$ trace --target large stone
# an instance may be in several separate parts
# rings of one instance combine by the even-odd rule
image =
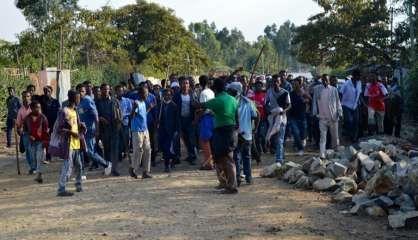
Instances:
[[[275,170],[275,176],[281,179],[286,172],[293,168],[300,169],[301,167],[301,165],[293,162],[292,161],[288,161],[290,162],[286,162],[281,168]]]
[[[394,205],[394,203],[390,198],[383,195],[381,196],[375,200],[375,203],[381,207],[384,208],[388,208]]]
[[[394,189],[395,187],[395,179],[391,171],[386,171],[382,169],[382,170],[378,171],[367,183],[365,190],[369,195],[370,196],[380,195],[385,194]]]
[[[364,209],[365,208],[375,206],[374,200],[364,200],[356,202],[356,204],[351,208],[349,212],[352,214],[358,214],[360,210]]]
[[[319,158],[313,158],[313,160],[311,164],[309,170],[310,175],[311,173],[311,172],[315,170],[318,166],[323,165],[323,161]]]
[[[274,164],[264,167],[260,174],[261,177],[275,177],[275,173],[277,169],[281,168],[282,165],[279,163],[274,163]]]
[[[336,179],[337,183],[337,185],[341,191],[347,192],[352,194],[356,192],[357,192],[357,185],[355,181],[352,178],[348,177],[341,177]]]
[[[413,158],[418,157],[418,151],[414,150],[410,150],[409,152],[408,150],[408,156],[409,158]]]
[[[336,162],[334,163],[332,163],[330,168],[329,168],[335,177],[341,177],[346,175],[347,171],[347,167],[340,163]]]
[[[392,157],[397,155],[402,151],[396,147],[396,146],[392,144],[389,144],[384,146],[385,151],[388,155]]]
[[[334,180],[330,178],[323,178],[325,179],[320,179],[314,182],[313,185],[313,189],[319,191],[326,191],[331,190],[335,188],[336,184],[335,180]]]
[[[383,146],[383,142],[375,139],[371,139],[366,142],[360,142],[359,145],[361,149],[361,152],[368,154],[374,151],[376,151],[380,150]]]
[[[312,187],[309,177],[305,176],[303,176],[295,183],[295,187],[297,188],[306,189],[311,189]]]
[[[348,152],[349,150],[350,157],[351,159],[355,158],[358,152],[357,149],[352,146],[350,146]]]
[[[418,217],[418,211],[413,211],[409,212],[405,212],[407,213],[399,212],[398,213],[393,215],[389,215],[388,219],[389,223],[389,225],[393,228],[402,228],[406,226],[408,220],[416,220]]]
[[[369,216],[374,217],[381,217],[386,216],[386,213],[384,209],[379,206],[371,206],[373,207],[368,207],[366,208],[366,212]]]
[[[296,170],[289,178],[289,183],[292,184],[296,183],[301,177],[305,176],[305,173],[301,170]]]
[[[400,197],[396,198],[395,203],[396,205],[400,206],[400,210],[404,212],[411,211],[415,211],[416,209],[414,200],[407,194],[402,194]]]
[[[347,192],[342,191],[338,193],[332,197],[332,201],[338,203],[346,203],[351,201],[352,200],[352,196],[351,194]]]
[[[394,163],[394,162],[385,152],[381,151],[378,152],[380,160],[386,165],[388,166],[392,166]]]
[[[310,168],[314,160],[315,162],[316,160],[316,158],[314,157],[312,158],[311,158],[303,163],[302,165],[302,169],[305,173],[309,174],[310,172]],[[319,160],[320,162],[320,159]]]
[[[374,167],[375,165],[374,166],[374,161],[370,159],[368,155],[365,154],[360,152],[360,153],[357,154],[357,158],[358,158],[362,166],[366,168],[366,170],[370,172]]]
[[[316,176],[322,178],[326,176],[327,170],[324,165],[317,165],[319,166],[315,166],[317,167],[311,170],[310,175]]]
[[[296,168],[292,168],[286,172],[285,173],[282,177],[281,179],[284,181],[289,181],[290,177],[298,170]]]
[[[359,190],[356,194],[352,196],[352,202],[356,204],[360,204],[364,202],[369,201],[369,199],[367,193],[361,190]]]

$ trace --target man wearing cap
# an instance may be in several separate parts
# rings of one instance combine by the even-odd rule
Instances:
[[[240,180],[241,160],[243,164],[243,170],[245,178],[247,184],[252,184],[251,161],[251,149],[253,132],[257,129],[260,119],[255,105],[248,97],[242,96],[242,92],[243,88],[241,82],[234,82],[229,84],[227,90],[230,95],[236,98],[238,102],[238,121],[239,125],[238,132],[238,145],[234,152],[234,158],[236,166],[237,172],[237,182],[239,187],[241,182]],[[253,120],[256,120],[254,129],[253,127]]]

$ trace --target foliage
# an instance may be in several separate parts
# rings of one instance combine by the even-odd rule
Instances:
[[[299,61],[317,66],[324,64],[332,67],[336,67],[348,64],[365,64],[369,63],[391,64],[391,57],[389,51],[389,38],[391,34],[389,27],[389,14],[386,0],[367,1],[363,0],[317,0],[316,2],[323,8],[323,12],[309,19],[309,23],[301,26],[296,29],[296,35],[293,41],[294,49]]]
[[[6,100],[8,96],[8,92],[7,88],[9,87],[13,87],[16,89],[16,93],[19,94],[23,91],[30,82],[30,81],[27,77],[19,76],[11,76],[8,74],[2,69],[0,69],[0,104],[0,117],[1,121],[7,117],[7,111]]]
[[[130,60],[134,66],[137,64],[151,67],[158,73],[178,72],[183,73],[200,73],[201,68],[209,65],[210,63],[206,55],[199,47],[188,31],[183,26],[181,20],[174,16],[172,11],[153,3],[148,3],[142,0],[133,5],[128,5],[117,10],[114,18],[114,22],[118,29],[122,29],[125,33],[123,37],[124,39],[123,46],[128,52]]]
[[[406,111],[411,118],[416,121],[418,121],[418,64],[416,64],[409,73],[408,75],[407,84],[404,89],[406,89],[409,91],[405,91],[405,95],[407,106],[411,106],[406,109],[409,111]]]

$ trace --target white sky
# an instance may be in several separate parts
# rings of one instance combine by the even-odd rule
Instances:
[[[280,25],[288,19],[298,25],[306,23],[308,18],[316,13],[320,12],[320,8],[311,0],[148,0],[175,10],[176,15],[184,20],[185,26],[192,22],[196,22],[206,20],[210,22],[215,22],[218,28],[226,27],[230,29],[235,27],[242,31],[247,40],[255,41],[258,36],[262,34],[265,26],[274,23]],[[10,41],[16,41],[16,34],[29,27],[22,14],[14,5],[14,0],[1,0],[0,7],[0,38]],[[107,4],[116,8],[131,3],[135,3],[135,0],[80,0],[79,5],[91,9],[96,9]]]

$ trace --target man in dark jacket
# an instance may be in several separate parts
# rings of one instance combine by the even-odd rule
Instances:
[[[196,139],[195,128],[192,123],[195,115],[195,108],[193,107],[197,101],[196,102],[196,97],[190,87],[190,81],[184,77],[180,77],[179,79],[181,86],[181,91],[173,96],[173,100],[177,105],[179,109],[180,117],[181,131],[181,135],[186,146],[188,153],[188,158],[186,159],[191,165],[195,165],[196,157],[195,149],[196,145]],[[181,154],[179,148],[180,144],[178,144],[177,150],[177,154]]]
[[[41,98],[40,97],[41,101],[42,113],[45,115],[48,120],[49,126],[50,126],[49,130],[49,134],[53,133],[52,132],[53,127],[56,121],[58,113],[60,109],[60,102],[52,97],[52,92],[53,90],[51,86],[47,86],[43,88],[44,94]],[[48,148],[47,150],[46,159],[45,159],[47,164],[51,159],[51,155],[48,152]]]
[[[158,125],[160,144],[161,149],[163,153],[163,157],[165,164],[165,171],[170,172],[171,168],[174,166],[173,161],[175,157],[173,149],[175,136],[179,134],[180,127],[178,106],[172,101],[172,89],[164,89],[163,93],[163,97],[159,119]]]
[[[9,87],[8,90],[9,96],[6,101],[7,109],[8,110],[7,115],[7,147],[10,148],[12,144],[12,133],[15,122],[17,118],[17,115],[19,110],[22,105],[20,100],[16,95],[15,90],[13,87]]]

